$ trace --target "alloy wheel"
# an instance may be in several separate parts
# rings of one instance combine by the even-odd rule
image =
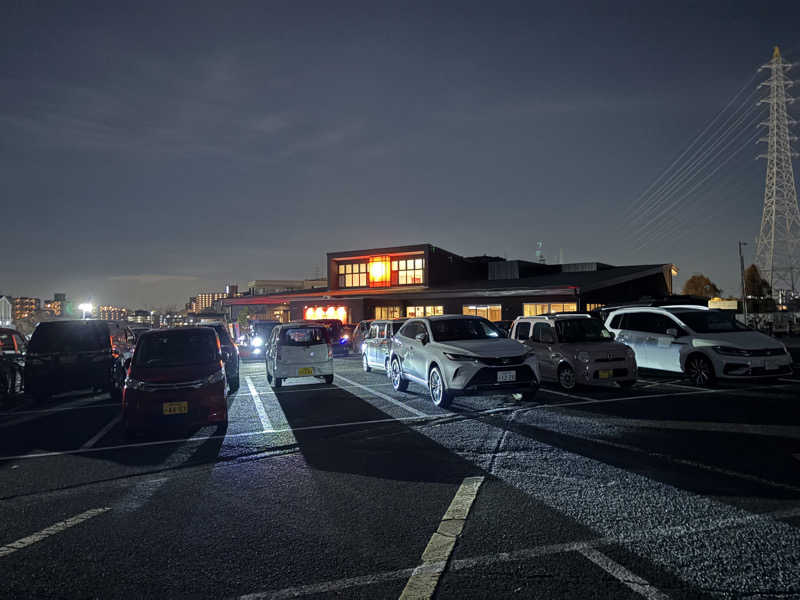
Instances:
[[[575,388],[576,384],[576,376],[574,370],[568,366],[563,366],[559,371],[558,377],[560,386],[564,389],[571,390]]]
[[[692,383],[699,386],[709,385],[713,378],[712,368],[707,359],[699,356],[695,356],[690,358],[686,365],[686,373]]]
[[[443,388],[440,372],[436,369],[432,369],[429,380],[429,387],[433,402],[437,405],[441,404]]]

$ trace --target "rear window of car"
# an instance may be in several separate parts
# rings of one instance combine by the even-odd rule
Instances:
[[[295,327],[283,329],[281,332],[280,344],[286,346],[307,346],[324,344],[328,344],[328,333],[325,327]]]
[[[5,333],[0,333],[0,352],[11,352],[15,351],[15,347],[13,339],[11,334]]]
[[[134,364],[139,367],[154,368],[186,366],[212,363],[220,360],[220,356],[216,337],[212,331],[187,330],[183,331],[174,331],[144,334],[138,343],[134,357]]]
[[[106,323],[86,321],[84,322],[60,322],[40,323],[34,331],[29,347],[29,352],[36,353],[74,352],[103,350],[110,347],[110,335]]]

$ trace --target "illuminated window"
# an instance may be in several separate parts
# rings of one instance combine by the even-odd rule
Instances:
[[[549,313],[562,312],[573,312],[577,311],[577,303],[523,303],[523,316],[536,316]]]
[[[493,322],[502,320],[502,309],[501,305],[463,305],[463,315],[471,315],[483,317]]]
[[[424,266],[425,260],[422,258],[402,258],[397,260],[392,260],[392,283],[395,285],[424,285]]]
[[[375,308],[375,319],[396,319],[401,317],[401,306],[379,306]]]
[[[426,306],[410,306],[406,308],[406,316],[410,318],[415,317],[420,317],[442,315],[443,313],[443,305],[437,305],[435,306],[430,305]]]
[[[368,283],[368,264],[365,262],[360,262],[356,263],[338,264],[338,280],[339,288],[367,287]]]
[[[308,320],[335,319],[339,319],[344,323],[348,323],[348,316],[347,309],[341,306],[337,307],[333,306],[318,306],[314,307],[306,307],[304,313],[305,319]]]
[[[389,287],[391,284],[391,278],[390,261],[388,256],[370,257],[368,270],[369,276],[369,287]]]
[[[606,305],[602,304],[597,304],[591,303],[586,305],[586,309],[587,311],[591,311],[596,310]]]

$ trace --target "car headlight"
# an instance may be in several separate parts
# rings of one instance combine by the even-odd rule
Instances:
[[[252,337],[251,344],[253,347],[259,347],[263,346],[264,342],[263,338],[257,336],[253,338]]]
[[[143,388],[145,384],[145,382],[131,378],[132,377],[127,377],[124,384],[126,388],[134,390],[139,390]]]
[[[222,382],[225,378],[225,374],[223,370],[219,370],[212,374],[206,378],[206,384],[212,384]]]
[[[349,339],[349,335],[348,334],[344,334],[341,339],[346,341],[347,340]]]
[[[712,350],[719,354],[729,356],[750,356],[750,352],[747,350],[733,347],[723,346],[712,346]]]
[[[591,359],[591,357],[589,353],[585,351],[584,351],[577,353],[576,358],[578,360],[585,363],[589,363]]]
[[[444,356],[449,359],[455,361],[473,361],[478,359],[477,357],[473,356],[464,355],[445,352],[443,352]]]

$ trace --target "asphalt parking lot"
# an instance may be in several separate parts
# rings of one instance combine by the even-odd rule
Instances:
[[[263,363],[243,363],[241,389],[230,400],[228,429],[170,430],[132,441],[124,439],[117,405],[105,395],[68,395],[38,406],[24,398],[0,414],[0,597],[179,597],[274,598],[339,596],[357,598],[468,597],[617,598],[800,597],[800,377],[698,390],[677,379],[646,374],[633,390],[594,387],[569,394],[545,386],[532,403],[516,404],[503,397],[460,397],[448,411],[435,408],[418,385],[396,394],[382,373],[364,373],[357,358],[337,359],[334,385],[292,379],[277,394],[267,385]]]

